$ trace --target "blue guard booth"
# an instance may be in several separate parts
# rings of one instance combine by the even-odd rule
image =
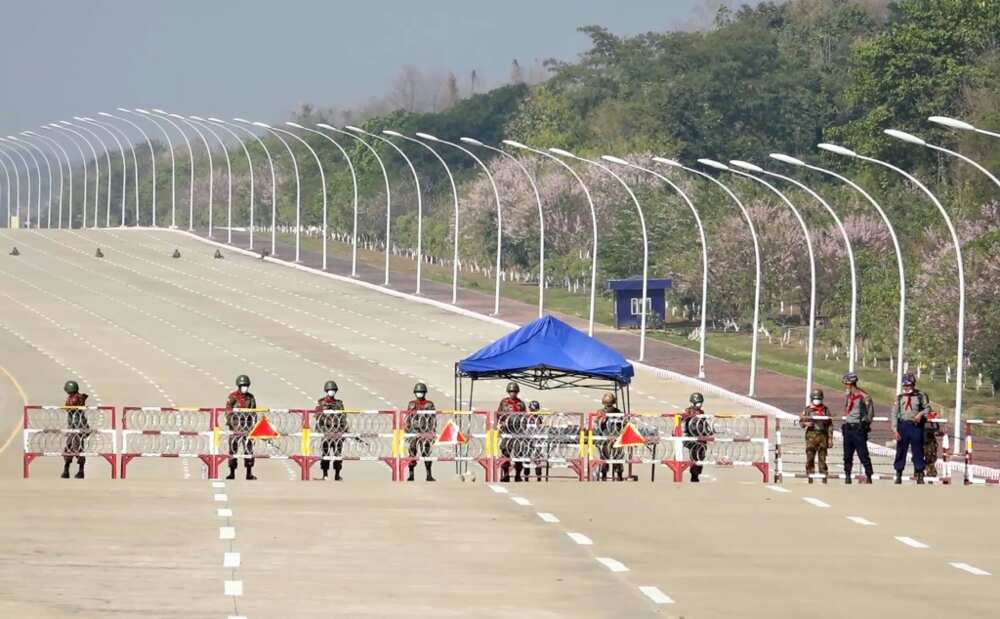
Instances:
[[[642,277],[634,277],[629,279],[609,280],[608,289],[614,293],[614,315],[616,328],[636,328],[640,327],[641,315]],[[665,291],[672,287],[672,279],[649,279],[647,286],[647,325],[652,315],[659,316],[661,320],[666,321]]]

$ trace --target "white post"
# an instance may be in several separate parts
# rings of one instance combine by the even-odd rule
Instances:
[[[76,148],[80,155],[84,175],[83,186],[82,209],[86,212],[87,189],[88,181],[88,174],[86,157],[82,148],[77,141],[73,139],[67,134],[67,140]],[[68,211],[68,228],[72,230],[73,224],[73,202],[70,198]],[[71,131],[55,123],[41,126],[44,129],[69,132]],[[71,197],[72,193],[72,187],[69,196]]]
[[[320,158],[313,148],[303,139],[294,133],[279,128],[271,127],[271,130],[285,134],[299,141],[312,155],[318,167],[321,181],[323,206],[322,208],[323,216],[323,233],[324,237],[322,250],[323,250],[322,266],[323,270],[327,270],[327,227],[326,220],[328,204],[325,173]],[[298,238],[299,233],[297,230],[296,245],[296,262],[298,262],[298,247],[299,243]],[[297,208],[296,222],[297,220],[297,227],[301,227],[299,219],[300,213]]]
[[[197,126],[186,118],[176,113],[170,113],[169,116],[182,122],[192,129],[200,138],[207,154],[209,167],[209,236],[211,239],[212,227],[212,218],[214,202],[214,164],[210,146],[204,134],[199,130]],[[193,159],[191,172],[192,180],[192,210],[190,216],[191,221],[189,230],[193,230]]]
[[[109,134],[115,142],[118,147],[122,162],[122,198],[121,221],[121,226],[125,226],[125,215],[127,167],[125,158],[124,147],[115,132],[111,131],[109,127],[113,127],[117,130],[113,125],[106,125],[89,118],[85,121],[101,128]],[[111,175],[109,171],[108,186],[108,194],[106,210],[106,227],[110,227],[111,189]]]
[[[69,180],[68,187],[69,201],[72,202],[72,188],[73,184],[72,177],[72,163],[68,154],[62,146],[53,138],[30,131],[25,131],[24,134],[38,138],[55,147],[63,156],[65,160],[68,172]],[[57,225],[61,230],[63,206],[63,187],[62,162],[56,154],[60,164],[60,194],[58,210],[58,220]],[[48,217],[48,223],[47,227],[51,228],[51,208]]]
[[[231,225],[232,200],[232,176],[231,161],[226,144],[222,139],[203,118],[196,116],[189,116],[188,119],[196,123],[210,133],[220,145],[226,162],[227,178],[227,207],[228,219]],[[209,238],[212,238],[214,229],[213,224],[213,213],[210,203],[209,216]],[[231,245],[231,226],[230,224],[227,238],[227,242]]]
[[[249,210],[251,219],[250,232],[250,249],[252,249],[253,219],[255,192],[255,182],[253,164],[252,159],[244,141],[237,133],[227,126],[225,122],[216,118],[210,118],[207,120],[219,128],[225,131],[235,139],[240,145],[248,162],[250,188],[249,195]],[[231,201],[230,207],[227,213],[227,243],[232,245],[232,218]]]
[[[99,115],[119,120],[128,124],[137,130],[144,138],[149,148],[151,160],[152,186],[151,226],[156,227],[156,185],[157,181],[156,162],[156,158],[152,142],[149,136],[139,125],[128,119],[120,117],[100,111]],[[139,218],[137,214],[136,226],[139,226]],[[137,181],[136,192],[138,201],[138,183]]]
[[[416,190],[418,211],[417,222],[417,261],[416,268],[417,272],[416,291],[417,295],[421,294],[422,262],[423,262],[422,243],[422,194],[418,176],[412,162],[402,149],[390,140],[364,131],[365,134],[378,139],[388,144],[404,159],[410,170],[414,180]],[[356,128],[349,127],[347,129],[356,130]]]
[[[176,228],[176,164],[175,159],[174,146],[169,134],[164,127],[154,120],[154,117],[144,110],[139,109],[131,110],[124,108],[116,108],[120,111],[127,113],[133,114],[146,119],[156,126],[158,130],[162,133],[166,141],[170,155],[171,169],[171,228]],[[155,197],[154,199],[154,216],[155,214]],[[154,177],[154,192],[155,190],[155,175]]]
[[[21,153],[22,147],[35,161],[38,180],[38,191],[39,195],[41,183],[40,178],[40,169],[37,164],[37,159],[34,159],[34,155],[27,148],[13,142],[9,142],[3,138],[0,138],[0,142],[9,143],[12,147],[12,151],[23,163],[25,170],[27,179],[26,183],[27,189],[27,202],[26,206],[27,216],[27,227],[31,228],[31,172],[28,162]]]
[[[49,159],[45,152],[36,145],[23,137],[19,138],[12,136],[8,136],[12,139],[25,144],[42,155],[44,161],[47,169],[48,181],[48,210],[51,215],[53,184],[53,178],[51,166]],[[38,206],[36,216],[36,227],[41,228],[41,216],[40,201],[41,197],[40,184],[40,174],[39,177],[39,187]],[[61,174],[61,165],[60,167],[60,176]]]

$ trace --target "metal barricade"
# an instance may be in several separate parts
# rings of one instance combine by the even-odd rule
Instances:
[[[638,480],[635,465],[650,464],[651,481],[655,481],[656,468],[664,463],[672,448],[671,438],[675,432],[675,420],[673,415],[654,413],[606,414],[602,411],[588,414],[587,429],[587,479],[592,480],[606,480],[610,471],[612,479],[623,478]]]
[[[492,450],[493,460],[493,476],[495,480],[499,469],[502,479],[509,478],[510,467],[515,468],[515,479],[521,477],[522,470],[525,482],[530,478],[533,468],[536,480],[566,477],[557,473],[564,470],[571,472],[570,478],[582,481],[587,473],[587,462],[583,441],[585,425],[582,413],[538,411],[534,412],[494,412],[495,444]]]
[[[307,479],[307,466],[302,453],[303,440],[307,415],[313,411],[300,409],[279,409],[275,408],[237,409],[214,408],[213,413],[214,446],[216,453],[213,457],[213,470],[209,476],[216,479],[221,462],[228,461],[266,459],[295,461],[299,466],[301,479]],[[265,419],[275,432],[275,436],[255,439],[251,435],[258,423]]]
[[[398,412],[396,430],[397,480],[404,480],[403,469],[416,462],[456,462],[456,473],[467,472],[469,463],[479,464],[484,470],[486,481],[492,481],[494,461],[492,456],[491,439],[493,435],[492,414],[484,411],[461,411],[449,410],[427,411],[410,411],[402,410]],[[449,425],[454,424],[457,441],[438,441],[439,437]]]
[[[125,406],[121,414],[121,432],[120,475],[122,479],[126,478],[128,465],[134,458],[197,458],[205,464],[210,478],[214,470],[214,458],[217,454],[213,433],[213,408],[203,408],[141,407]]]
[[[763,482],[768,483],[770,475],[770,428],[768,416],[759,414],[704,414],[692,416],[674,414],[674,430],[670,440],[673,444],[672,454],[662,462],[673,472],[675,482],[683,482],[683,472],[693,466],[740,467],[754,467],[761,473]]]
[[[987,420],[973,419],[965,421],[965,432],[963,450],[963,484],[968,485],[982,484],[987,485],[1000,485],[1000,469],[982,465],[973,461],[974,447],[974,430],[978,428],[1000,428],[1000,420]],[[976,453],[986,452],[988,462],[995,466],[1000,460],[1000,444],[996,439],[983,437],[978,442],[979,446],[974,448]]]
[[[300,463],[303,467],[303,480],[310,479],[312,466],[317,462],[359,461],[383,462],[390,468],[392,480],[397,481],[398,471],[398,455],[396,447],[397,410],[323,410],[319,411],[303,411],[305,423],[303,433]]]
[[[90,456],[101,456],[111,465],[111,479],[117,478],[117,458],[118,450],[116,430],[116,412],[113,406],[91,406],[77,407],[26,405],[23,409],[23,477],[28,479],[31,462],[41,456],[61,456],[65,458],[84,458]]]

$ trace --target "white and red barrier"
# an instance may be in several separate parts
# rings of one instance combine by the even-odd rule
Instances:
[[[102,457],[111,465],[111,479],[117,478],[117,463],[118,451],[115,408],[110,406],[89,406],[77,407],[26,405],[23,409],[23,478],[29,478],[31,462],[40,457],[59,457],[68,458]]]
[[[214,459],[216,452],[213,429],[214,425],[213,409],[208,408],[137,407],[125,406],[121,414],[121,432],[120,477],[125,480],[129,463],[136,458],[197,458],[205,464],[209,477],[213,477]]]

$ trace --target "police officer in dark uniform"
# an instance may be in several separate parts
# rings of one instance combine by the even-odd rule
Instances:
[[[501,400],[497,407],[498,423],[503,433],[509,436],[500,440],[500,450],[505,459],[501,466],[501,482],[509,482],[512,452],[512,447],[524,440],[522,423],[525,419],[518,419],[515,415],[526,412],[528,407],[519,397],[519,385],[515,382],[509,382],[506,389],[507,396]],[[522,482],[522,471],[524,467],[523,462],[514,462],[515,481]],[[518,458],[524,454],[515,454]],[[519,435],[515,439],[514,435]]]
[[[869,394],[858,387],[858,376],[852,372],[848,372],[841,378],[846,390],[846,394],[843,423],[842,424],[845,483],[849,484],[853,483],[852,476],[854,454],[856,451],[865,471],[865,483],[872,483],[873,469],[867,445],[872,420],[874,416],[874,407],[872,399]]]
[[[889,418],[897,440],[894,467],[896,472],[895,483],[901,485],[903,471],[905,467],[907,449],[912,448],[912,461],[917,484],[924,484],[924,427],[930,408],[929,398],[916,388],[916,379],[912,373],[906,373],[901,380],[902,393],[898,394]]]
[[[602,408],[598,419],[597,430],[604,439],[599,449],[601,457],[605,462],[601,464],[600,473],[600,481],[607,481],[609,468],[612,472],[612,478],[616,481],[623,481],[624,464],[619,461],[610,466],[607,461],[612,460],[623,460],[626,451],[613,445],[624,429],[625,421],[622,411],[617,407],[615,394],[608,392],[602,396]]]
[[[703,408],[704,398],[703,394],[697,392],[690,394],[689,401],[691,405],[682,412],[682,428],[684,436],[690,437],[705,438],[713,436],[714,432],[711,421],[701,415],[705,415]],[[684,441],[684,446],[689,452],[689,457],[692,462],[701,462],[707,457],[707,444],[702,441]],[[690,468],[690,481],[696,483],[700,481],[700,475],[703,470],[703,465],[693,463]]]
[[[64,390],[68,395],[64,405],[67,409],[67,429],[71,431],[67,433],[65,446],[64,467],[61,477],[65,479],[70,477],[70,467],[75,454],[78,466],[78,471],[74,477],[78,479],[83,479],[86,458],[80,454],[84,449],[84,442],[90,430],[85,410],[68,407],[84,407],[89,396],[85,393],[80,393],[77,381],[70,380],[65,383]]]
[[[408,465],[408,476],[407,481],[414,481],[414,471],[416,467],[416,459],[419,453],[421,457],[429,457],[432,445],[436,438],[434,434],[436,430],[436,418],[433,414],[410,414],[406,416],[404,430],[405,434],[419,434],[407,439],[409,457],[413,458]],[[427,387],[423,382],[417,382],[414,387],[413,392],[415,399],[408,402],[407,411],[411,413],[418,411],[435,411],[437,406],[431,401],[426,399]],[[432,472],[433,461],[425,461],[426,475],[426,481],[431,482],[435,481]]]
[[[254,465],[253,448],[253,440],[247,437],[258,421],[256,411],[257,405],[254,395],[248,390],[251,384],[250,378],[246,375],[239,375],[236,380],[237,389],[229,394],[226,404],[226,424],[230,432],[228,444],[230,457],[228,460],[229,472],[227,479],[235,479],[235,473],[238,466],[238,459],[234,456],[242,449],[245,456],[246,480],[255,480],[252,470]]]
[[[323,479],[327,479],[330,466],[330,457],[333,456],[334,481],[342,481],[341,471],[343,463],[341,457],[343,448],[344,434],[348,432],[348,423],[346,413],[332,411],[344,411],[343,401],[336,398],[338,387],[336,381],[330,380],[324,384],[325,395],[317,401],[315,420],[315,430],[324,435],[321,443],[322,457],[320,464]]]

